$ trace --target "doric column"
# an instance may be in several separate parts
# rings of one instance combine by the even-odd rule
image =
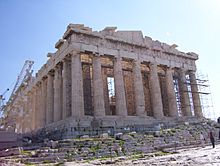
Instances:
[[[46,108],[47,108],[46,113],[46,124],[49,124],[53,122],[54,114],[53,115],[54,107],[54,77],[52,72],[49,72],[47,75],[47,97],[46,102],[47,100],[46,105],[47,105]]]
[[[100,57],[96,55],[94,55],[93,58],[93,86],[94,92],[93,90],[94,108],[94,116],[105,116],[105,110],[104,99],[103,84],[102,77],[101,66]]]
[[[190,82],[192,94],[193,103],[195,116],[199,117],[203,117],[201,105],[200,98],[199,94],[198,89],[196,78],[195,73],[194,71],[190,71],[189,75],[190,79]]]
[[[36,98],[35,102],[36,100],[35,107],[35,129],[39,129],[40,127],[40,116],[41,110],[40,112],[41,108],[41,83],[39,83],[41,82],[37,83],[36,88]]]
[[[73,52],[71,58],[71,63],[72,71],[71,69],[72,79],[71,77],[72,83],[72,104],[71,102],[72,110],[72,116],[74,117],[78,117],[78,118],[84,115],[84,107],[83,90],[83,86],[82,71],[81,56],[79,52]]]
[[[23,96],[22,107],[21,105],[22,111],[21,121],[22,125],[22,133],[28,132],[27,131],[28,125],[27,127],[28,122],[26,121],[28,121],[27,116],[28,112],[27,108],[28,102],[28,97],[26,94]]]
[[[179,85],[180,89],[180,93],[181,105],[183,116],[192,116],[192,114],[190,104],[189,94],[188,91],[186,77],[185,72],[182,68],[179,73],[180,75]]]
[[[166,86],[167,92],[168,106],[169,116],[173,117],[177,117],[178,116],[177,105],[176,97],[174,88],[173,77],[172,69],[171,68],[167,68],[166,73]]]
[[[56,122],[62,119],[62,75],[61,64],[59,64],[55,67],[54,78],[54,122]]]
[[[31,126],[33,125],[31,125],[32,121],[31,123],[32,117],[32,108],[31,104],[32,100],[31,97],[32,95],[30,91],[27,93],[27,106],[28,118],[26,119],[27,121],[27,125],[28,131],[26,132],[30,132],[32,128]]]
[[[103,84],[104,101],[105,101],[105,115],[112,115],[112,112],[110,110],[109,95],[108,87],[108,83],[107,78],[108,78],[106,70],[106,68],[102,68],[102,72]]]
[[[63,119],[67,118],[67,117],[71,116],[71,63],[70,59],[65,58],[63,61],[63,75],[62,73],[63,79],[63,116],[62,114]]]
[[[41,89],[41,99],[40,97],[41,101],[40,101],[41,103],[40,118],[40,128],[44,127],[46,123],[46,107],[47,91],[47,82],[46,78],[43,78],[41,82],[42,82]]]
[[[144,116],[146,115],[145,108],[145,101],[143,85],[142,76],[140,66],[140,62],[136,61],[134,61],[133,68],[134,83],[134,87],[135,103],[135,107],[137,116]]]
[[[35,130],[36,126],[35,128],[35,115],[36,109],[35,111],[36,107],[36,91],[35,86],[32,90],[31,101],[32,114],[31,123],[31,129],[34,130]]]
[[[127,116],[127,111],[126,102],[125,91],[123,75],[121,60],[121,57],[118,57],[114,59],[114,74],[115,86],[116,102],[116,115],[125,116]]]
[[[151,98],[153,113],[155,118],[162,118],[164,116],[163,111],[162,99],[160,86],[159,81],[157,70],[157,65],[152,63],[149,65],[150,69],[149,81],[150,91]]]

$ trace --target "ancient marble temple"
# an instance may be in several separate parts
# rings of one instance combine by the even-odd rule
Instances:
[[[196,69],[195,61],[198,59],[198,55],[192,52],[186,53],[181,52],[176,49],[177,45],[170,45],[157,41],[143,35],[141,31],[117,31],[115,27],[107,27],[101,31],[97,32],[81,24],[69,24],[66,31],[61,39],[56,43],[55,48],[58,50],[54,53],[48,53],[48,60],[35,75],[27,83],[22,85],[18,90],[12,101],[8,103],[8,117],[14,118],[16,132],[22,133],[33,131],[43,128],[49,128],[52,130],[56,127],[64,127],[73,129],[76,127],[89,127],[94,125],[94,121],[99,123],[95,125],[105,127],[110,126],[146,125],[157,120],[168,120],[177,119],[183,117],[203,117],[202,113],[195,73]]]

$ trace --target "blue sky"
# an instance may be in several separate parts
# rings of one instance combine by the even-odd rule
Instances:
[[[195,52],[200,55],[197,64],[198,70],[209,76],[209,81],[211,86],[212,98],[216,116],[220,116],[220,75],[219,62],[220,58],[218,53],[220,34],[220,0],[152,0],[62,0],[46,0],[42,1],[32,0],[0,0],[0,61],[1,65],[0,76],[0,95],[8,88],[12,89],[25,60],[28,59],[35,61],[34,68],[35,72],[47,61],[46,53],[55,51],[54,44],[61,38],[69,23],[82,23],[98,31],[107,26],[117,26],[119,30],[142,30],[143,34],[157,40],[170,44],[177,43],[179,51],[190,52]],[[8,92],[6,97],[10,95]]]

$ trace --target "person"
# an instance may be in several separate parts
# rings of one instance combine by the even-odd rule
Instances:
[[[215,148],[215,142],[214,135],[212,131],[209,132],[209,137],[212,144],[213,148]]]
[[[200,134],[200,142],[202,147],[204,148],[205,146],[205,139],[202,132]]]

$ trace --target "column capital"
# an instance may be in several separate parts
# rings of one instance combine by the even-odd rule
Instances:
[[[155,62],[149,62],[149,66],[157,66],[159,65]]]
[[[44,81],[46,78],[47,80],[47,77],[49,76],[45,75],[42,77],[42,81]]]
[[[122,61],[122,57],[118,56],[116,57],[111,58],[113,59],[113,63],[114,62]]]
[[[52,70],[48,71],[47,75],[49,75],[53,76],[55,71],[53,68]]]
[[[99,57],[105,55],[103,53],[97,52],[92,52],[92,55],[95,56]]]
[[[54,68],[56,70],[57,69],[61,69],[61,62],[60,62],[56,64]]]
[[[100,57],[102,55],[98,54],[100,53],[94,52],[92,54],[93,57]]]
[[[39,80],[36,84],[36,88],[39,88],[41,86],[42,82],[42,80]]]
[[[62,63],[66,62],[67,61],[71,61],[71,56],[72,55],[68,54],[62,59]]]
[[[141,64],[142,60],[138,59],[133,59],[132,62],[135,63]]]
[[[166,67],[166,72],[172,72],[170,73],[174,74],[174,71],[172,67]]]
[[[180,68],[178,69],[179,73],[183,73],[186,74],[188,70],[184,68]]]
[[[81,52],[80,49],[75,49],[69,52],[71,53],[68,54],[72,55],[81,54],[82,50]]]

